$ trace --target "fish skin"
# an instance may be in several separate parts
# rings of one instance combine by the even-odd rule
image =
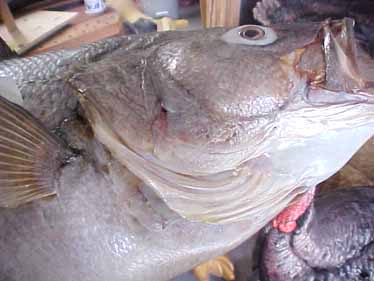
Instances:
[[[10,77],[15,80],[22,94],[24,99],[28,100],[26,109],[30,111],[49,128],[55,128],[68,116],[76,109],[77,100],[74,94],[75,90],[67,82],[71,76],[78,72],[82,68],[111,54],[118,48],[125,52],[129,50],[139,50],[151,44],[159,44],[163,41],[175,40],[185,37],[195,36],[196,31],[189,31],[182,34],[174,32],[168,32],[164,34],[155,33],[147,34],[140,36],[126,36],[106,39],[96,43],[89,44],[77,49],[71,49],[48,53],[30,57],[5,60],[0,63],[0,77]],[[302,34],[302,38],[297,38],[294,36],[288,36],[288,43],[282,46],[284,52],[292,50],[297,46],[313,37],[315,26]],[[225,31],[221,29],[220,34]]]
[[[102,141],[94,129],[95,139],[81,142],[85,135],[72,128],[63,128],[71,147],[83,147],[82,156],[64,167],[59,178],[56,199],[47,202],[39,201],[14,209],[0,209],[0,244],[3,251],[0,255],[1,276],[19,281],[28,280],[64,280],[68,279],[89,280],[167,280],[178,274],[188,270],[202,261],[224,253],[236,246],[261,228],[293,198],[277,198],[276,205],[272,199],[280,194],[273,195],[270,189],[263,189],[263,209],[260,213],[265,211],[266,216],[254,218],[224,225],[215,225],[193,222],[181,218],[171,211],[165,211],[165,205],[158,199],[150,200],[151,212],[144,204],[143,196],[149,196],[150,189],[145,188],[138,192],[118,161],[117,155],[112,151],[111,159],[105,149],[112,149],[110,145],[104,148],[96,141]],[[87,89],[87,84],[99,90],[115,85],[116,79],[101,81],[100,67],[96,68],[96,76],[85,76],[96,66],[112,67],[115,71],[126,69],[134,61],[137,66],[139,58],[134,55],[144,56],[164,45],[173,46],[177,40],[199,39],[208,38],[217,43],[217,36],[223,34],[224,30],[219,29],[204,32],[198,37],[199,32],[152,34],[131,39],[112,52],[106,53],[95,63],[78,63],[71,71],[64,71],[62,82],[68,81],[83,106],[87,98],[95,98]],[[306,25],[290,32],[285,28],[279,28],[279,34],[285,37],[269,49],[270,57],[276,61],[283,55],[308,42],[315,34],[316,26],[306,29]],[[15,75],[25,99],[25,107],[38,117],[38,112],[49,105],[35,89],[35,102],[39,107],[28,105],[32,101],[26,97],[29,91],[22,87],[22,79]],[[135,114],[128,106],[121,112],[120,108],[106,107],[105,99],[101,99],[96,109],[109,113],[119,113],[113,118],[122,118],[121,114]],[[276,168],[280,169],[284,166],[302,168],[283,161],[289,150],[275,155],[278,160]],[[266,159],[256,159],[258,173],[269,172]],[[296,155],[300,155],[296,162],[306,158],[300,151],[307,150],[308,144],[291,151]],[[110,119],[104,124],[115,129],[115,133],[119,133],[117,120]],[[65,119],[75,119],[70,110],[66,115],[56,119],[51,127]],[[93,129],[97,123],[85,106],[84,111]],[[155,115],[153,110],[145,111],[140,117],[151,117],[147,119],[139,119],[149,122]],[[116,93],[108,91],[107,101],[111,106]],[[295,127],[286,127],[297,132],[305,125],[294,122]],[[138,139],[139,146],[146,149],[149,140],[145,138],[145,142]],[[118,101],[118,105],[123,105],[130,93],[126,91],[124,99]],[[289,92],[281,92],[280,100],[288,98]],[[268,107],[258,105],[259,112],[265,113]],[[10,74],[21,76],[25,70],[18,72],[14,70]],[[129,163],[128,168],[136,171],[135,163]],[[360,137],[364,138],[368,133],[365,127]],[[29,58],[35,63],[44,57]],[[259,79],[267,72],[265,68],[258,75]],[[39,87],[39,83],[49,83],[41,78],[35,86]],[[133,94],[133,97],[144,101],[144,97]],[[70,95],[64,95],[62,101],[68,100]],[[133,135],[124,135],[130,142]],[[151,105],[158,101],[152,96]],[[131,50],[134,56],[124,55]],[[133,69],[133,75],[142,74]],[[327,152],[335,148],[331,144]],[[104,238],[114,242],[108,244]],[[322,150],[321,157],[327,154]],[[134,197],[133,203],[127,202]],[[58,76],[53,71],[51,76]],[[169,96],[169,103],[174,104]],[[140,183],[135,180],[135,187]],[[243,53],[246,48],[240,47]],[[363,140],[356,139],[358,144]],[[274,206],[268,205],[271,200]],[[317,164],[320,159],[314,159]],[[133,143],[137,145],[135,137]],[[33,253],[32,260],[29,253]],[[278,103],[273,101],[270,105]],[[255,111],[250,113],[256,115]]]
[[[46,126],[51,129],[57,128],[64,119],[72,116],[77,107],[78,100],[73,90],[67,82],[70,75],[75,72],[77,68],[99,59],[129,41],[131,41],[131,37],[119,37],[87,45],[77,49],[65,50],[47,53],[37,56],[5,60],[0,62],[0,77],[8,77],[13,79],[16,83],[25,101],[25,108],[31,112]]]

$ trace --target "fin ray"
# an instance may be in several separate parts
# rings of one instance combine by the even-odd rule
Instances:
[[[26,135],[34,140],[39,141],[44,137],[39,137],[36,135],[31,134],[24,128],[23,128],[17,124],[15,123],[17,122],[11,122],[11,121],[4,118],[5,117],[0,117],[1,121],[10,125],[10,127],[16,126]],[[7,127],[4,123],[4,128],[8,128]],[[36,138],[37,137],[39,138]]]
[[[3,111],[6,116],[4,118],[2,115],[1,119],[7,123],[11,125],[17,125],[22,131],[28,135],[28,136],[33,137],[39,136],[39,140],[46,136],[37,130],[33,129],[31,126],[27,127],[22,122],[21,124],[20,119],[14,118],[11,116],[13,115],[6,111]],[[32,129],[33,133],[28,132]],[[0,107],[0,111],[2,110]],[[20,118],[20,116],[17,117]]]
[[[11,147],[11,146],[4,144],[3,145],[0,141],[0,152],[2,151],[13,152],[17,154],[20,154],[26,156],[32,156],[32,155],[31,151],[27,150],[26,151]]]
[[[12,120],[15,120],[15,124],[17,124],[21,127],[25,129],[30,133],[34,135],[39,135],[46,139],[50,139],[49,140],[53,139],[53,137],[44,127],[44,126],[29,113],[22,108],[17,105],[11,103],[3,98],[8,104],[8,107],[0,107],[0,111],[1,111],[0,115],[4,115],[5,114],[8,118],[12,118]]]
[[[18,156],[14,153],[10,152],[11,153],[5,153],[0,151],[0,156],[4,161],[4,159],[8,159],[10,161],[14,160],[22,162],[33,163],[33,162],[34,161],[30,160],[30,157],[26,157]]]
[[[18,105],[11,103],[0,95],[0,207],[14,207],[38,199],[56,194],[56,183],[57,173],[69,153],[60,142],[38,121],[29,113]]]
[[[15,142],[15,138],[18,141],[23,141],[24,143],[24,144],[33,146],[36,148],[40,148],[39,143],[33,140],[32,140],[26,136],[22,135],[20,131],[16,132],[9,129],[4,126],[0,128],[0,134],[2,134],[8,137],[8,141],[13,142]],[[12,138],[9,137],[14,137],[14,139]],[[1,119],[0,121],[1,123]],[[14,129],[16,129],[15,127]]]
[[[9,137],[2,136],[0,132],[0,143],[7,146],[12,147],[12,146],[25,151],[30,151],[30,152],[34,151],[34,150],[26,145],[23,144],[18,142],[14,142],[13,140],[8,138]]]

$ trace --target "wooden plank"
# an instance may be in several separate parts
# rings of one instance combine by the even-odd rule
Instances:
[[[201,16],[203,25],[207,28],[214,27],[231,27],[239,25],[241,0],[200,0],[200,4]]]
[[[78,14],[74,12],[65,12],[43,11],[37,11],[22,16],[16,19],[16,24],[21,33],[24,38],[21,42],[15,38],[8,31],[4,24],[0,25],[0,35],[7,43],[10,48],[19,54],[22,54],[68,24],[69,21],[75,17]]]
[[[109,8],[103,13],[96,15],[92,15],[86,14],[84,6],[82,6],[71,10],[80,14],[76,18],[72,20],[70,25],[41,44],[36,48],[30,51],[27,55],[33,55],[44,52],[58,49],[79,47],[80,45],[97,41],[101,39],[123,34],[123,29],[121,19],[117,12]]]
[[[19,31],[18,30],[15,21],[7,3],[6,0],[0,0],[0,10],[1,18],[3,21],[6,27],[10,33]]]
[[[200,9],[201,21],[204,27],[205,25],[206,27],[207,17],[207,1],[205,0],[200,0]]]

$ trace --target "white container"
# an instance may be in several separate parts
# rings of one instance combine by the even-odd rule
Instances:
[[[94,14],[103,12],[106,8],[106,6],[104,0],[84,0],[84,2],[86,10],[85,12],[89,14]]]

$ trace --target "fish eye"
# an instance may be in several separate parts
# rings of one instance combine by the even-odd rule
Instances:
[[[230,30],[224,34],[223,34],[222,38],[225,42],[233,44],[238,44],[264,46],[269,45],[273,43],[277,40],[277,36],[275,32],[272,28],[256,25],[244,25],[246,26],[241,26]]]
[[[239,33],[242,38],[246,39],[257,40],[263,38],[265,34],[265,32],[261,29],[257,27],[249,26],[251,27],[246,27],[242,29]]]

